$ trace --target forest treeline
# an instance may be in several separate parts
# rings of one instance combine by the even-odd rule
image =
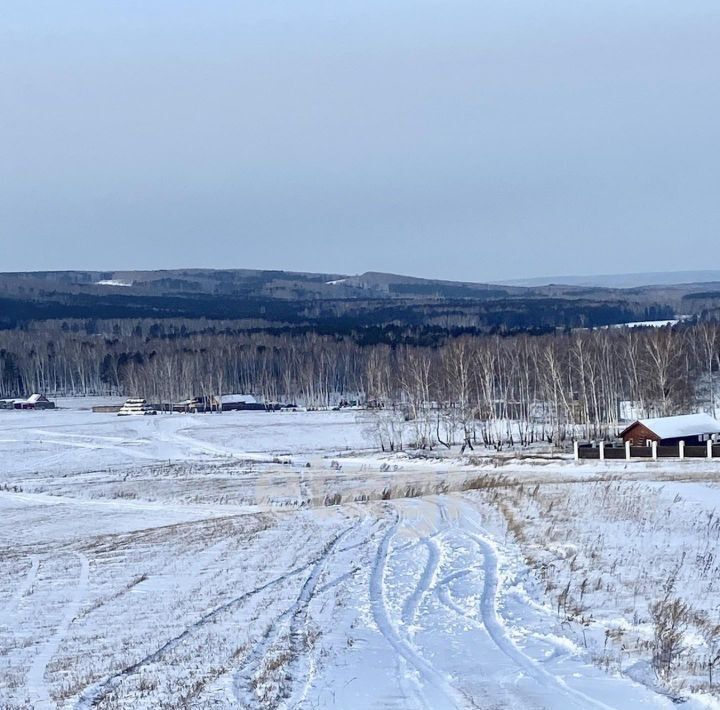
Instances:
[[[39,391],[51,395],[107,395],[140,396],[154,402],[178,401],[193,396],[240,392],[254,394],[268,401],[294,402],[310,406],[331,406],[341,398],[365,400],[376,409],[372,422],[378,442],[389,449],[407,445],[431,446],[451,442],[526,443],[542,439],[559,443],[573,433],[594,439],[611,433],[630,408],[637,415],[663,415],[700,409],[715,410],[714,380],[720,368],[720,325],[714,322],[682,323],[673,327],[578,330],[537,335],[457,335],[428,344],[366,344],[360,339],[339,335],[212,332],[190,332],[184,323],[101,322],[81,329],[67,324],[37,324],[29,330],[0,332],[0,397],[16,397]]]
[[[594,327],[641,320],[671,318],[676,311],[669,304],[657,302],[641,294],[624,300],[594,292],[581,296],[552,295],[537,293],[500,297],[488,290],[473,298],[402,296],[402,285],[395,285],[383,297],[326,299],[313,298],[303,293],[293,298],[275,298],[244,294],[222,295],[203,293],[181,294],[109,294],[46,292],[5,297],[0,290],[0,330],[22,330],[39,322],[78,321],[82,322],[137,321],[159,319],[166,323],[182,320],[193,321],[205,319],[215,324],[221,321],[241,323],[243,328],[324,330],[346,335],[373,325],[432,326],[470,328],[485,332],[495,329],[514,331],[537,328]],[[700,299],[691,313],[701,310],[706,303]],[[455,294],[454,290],[446,287],[442,293]]]

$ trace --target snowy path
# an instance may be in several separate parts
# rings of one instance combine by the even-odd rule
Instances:
[[[390,502],[386,504],[386,529],[373,553],[367,550],[370,563],[367,591],[373,626],[364,630],[361,644],[352,644],[351,650],[332,649],[339,655],[322,670],[305,696],[312,700],[305,707],[454,708],[498,708],[503,707],[608,710],[623,710],[641,707],[671,707],[669,701],[628,680],[606,675],[591,665],[588,659],[568,652],[535,658],[512,638],[523,633],[522,627],[511,631],[503,614],[502,574],[500,568],[506,563],[495,541],[483,530],[481,518],[471,503],[456,494],[428,499]],[[346,593],[362,608],[363,587],[355,576]],[[554,620],[539,618],[538,623],[550,626]],[[352,677],[342,670],[351,666]]]
[[[569,688],[563,679],[548,672],[536,661],[521,651],[512,640],[498,612],[498,556],[496,548],[483,531],[479,530],[473,520],[472,511],[463,518],[471,530],[477,530],[477,534],[468,533],[468,537],[478,545],[483,561],[484,581],[481,602],[481,617],[485,629],[500,650],[517,664],[522,671],[534,679],[551,693],[557,693],[561,699],[564,697],[568,706],[574,702],[580,707],[597,708],[601,710],[610,710],[610,706],[579,691]]]
[[[289,639],[289,652],[293,654],[293,659],[297,659],[301,652],[298,648],[301,624],[306,623],[308,606],[314,594],[334,547],[351,531],[346,529],[333,538],[324,548],[320,556],[312,565],[309,573],[294,603],[271,622],[260,640],[243,660],[242,667],[235,673],[234,688],[234,697],[240,705],[245,704],[252,691],[247,687],[258,669],[266,659],[267,649],[282,632],[284,626]]]
[[[439,710],[446,708],[497,708],[621,710],[643,707],[671,707],[669,701],[626,679],[610,677],[573,652],[536,656],[523,644],[525,630],[506,616],[507,599],[503,595],[504,580],[513,572],[499,542],[489,536],[473,503],[458,494],[286,514],[274,523],[288,526],[282,538],[291,566],[205,610],[181,630],[167,635],[162,624],[140,630],[157,634],[155,645],[126,666],[85,686],[74,696],[58,702],[57,681],[48,676],[48,665],[73,637],[94,639],[93,627],[83,628],[86,616],[79,615],[91,581],[89,556],[77,552],[65,562],[68,576],[56,593],[58,616],[30,659],[25,682],[32,708],[74,707],[78,709],[111,706],[150,708],[158,703],[152,694],[140,702],[135,688],[157,674],[182,670],[183,664],[215,663],[208,654],[228,642],[206,640],[245,629],[249,636],[216,672],[218,682],[198,685],[199,698],[222,698],[221,707],[306,709],[331,707]],[[202,559],[192,555],[176,569],[177,581],[162,585],[161,609],[227,580],[231,569],[252,558],[251,549],[230,547],[231,537],[205,542]],[[35,556],[3,609],[11,613],[21,599],[26,608],[37,594],[27,597],[28,589],[48,582],[37,573],[46,564]],[[301,539],[293,540],[293,525],[300,519],[317,520],[324,541],[308,557]],[[125,620],[105,617],[105,634],[133,622],[137,606],[130,605]],[[535,609],[535,628],[547,628],[554,622]],[[210,520],[189,522],[190,527],[216,524]],[[147,510],[127,508],[128,514],[147,515]],[[165,564],[159,574],[172,573]],[[84,647],[75,654],[93,653]],[[121,537],[129,543],[133,534]]]
[[[673,707],[669,700],[628,679],[603,673],[565,634],[557,618],[517,587],[528,571],[513,540],[494,537],[474,498],[456,493],[430,495],[438,490],[460,490],[468,468],[435,461],[396,459],[391,470],[382,458],[346,457],[331,465],[339,450],[363,444],[359,425],[346,413],[148,418],[129,422],[108,416],[61,412],[51,416],[8,417],[1,443],[17,451],[0,477],[0,573],[0,707],[15,710],[26,707],[59,709],[187,707],[272,709],[419,710],[523,708],[529,710],[622,710]],[[573,483],[565,472],[527,469],[527,479]],[[293,452],[294,463],[263,465],[282,451]],[[419,487],[427,497],[381,500]],[[177,472],[169,461],[189,464]],[[78,419],[66,427],[66,415]]]
[[[31,559],[30,567],[14,593],[4,606],[0,612],[0,626],[13,627],[16,621],[15,612],[22,599],[30,590],[36,578],[39,566],[39,562],[37,556]]]
[[[89,570],[89,562],[86,556],[80,553],[76,553],[80,566],[76,587],[66,607],[59,625],[52,636],[46,642],[30,667],[27,678],[27,683],[34,708],[38,710],[45,710],[49,708],[55,708],[55,704],[51,699],[50,693],[45,680],[45,672],[48,664],[55,655],[69,628],[80,608],[80,604],[88,586]]]
[[[386,599],[385,584],[386,565],[391,541],[398,527],[394,525],[384,537],[379,547],[370,582],[370,597],[374,618],[378,628],[392,649],[420,674],[423,691],[423,698],[430,707],[462,707],[466,704],[458,692],[449,683],[446,678],[424,659],[411,643],[405,640],[392,620]],[[419,595],[422,583],[414,591],[415,598]]]

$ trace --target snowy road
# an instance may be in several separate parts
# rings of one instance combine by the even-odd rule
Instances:
[[[663,707],[666,701],[628,680],[610,677],[591,665],[580,650],[532,636],[549,623],[542,609],[520,604],[503,592],[517,562],[506,557],[501,543],[487,535],[473,501],[458,494],[292,513],[246,528],[211,518],[171,524],[156,510],[151,525],[136,533],[86,538],[75,553],[63,542],[63,551],[24,558],[14,585],[7,585],[0,639],[7,643],[3,662],[17,687],[4,698],[3,707],[99,707],[157,707],[158,701],[172,702],[181,689],[191,690],[192,707],[383,708],[610,708]],[[40,498],[35,514],[65,515],[82,529],[91,522],[95,510],[84,505],[50,504]],[[29,502],[0,497],[6,518],[28,509]],[[151,514],[119,505],[116,518]],[[103,656],[117,644],[125,650],[121,657]],[[8,640],[20,636],[32,641],[15,645]],[[184,663],[193,663],[193,675],[183,674]],[[253,515],[234,516],[246,525]],[[172,673],[173,685],[159,681]]]
[[[421,500],[391,502],[386,506],[385,525],[369,547],[370,567],[343,590],[361,610],[369,604],[372,620],[358,633],[362,643],[336,644],[334,665],[313,681],[306,707],[457,708],[610,708],[671,707],[670,703],[631,681],[607,676],[590,665],[582,653],[547,641],[526,643],[534,628],[542,628],[541,610],[519,607],[503,597],[502,581],[514,572],[503,558],[502,546],[487,536],[472,501],[456,494]],[[327,628],[327,635],[340,636],[340,629]]]
[[[599,670],[586,650],[565,636],[559,618],[525,588],[532,576],[517,544],[488,523],[481,497],[469,491],[417,496],[465,480],[467,468],[410,460],[403,471],[387,467],[385,460],[359,456],[331,465],[332,454],[360,436],[347,416],[329,428],[322,416],[252,419],[246,436],[238,441],[236,418],[160,418],[136,423],[81,415],[73,427],[64,420],[12,419],[3,436],[25,455],[12,458],[0,478],[0,708],[320,708],[367,709],[518,708],[539,709],[672,707],[671,701],[626,678]],[[291,444],[303,453],[294,463],[266,463]]]

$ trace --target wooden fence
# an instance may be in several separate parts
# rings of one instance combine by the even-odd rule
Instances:
[[[720,458],[720,445],[713,445],[709,447],[706,445],[684,446],[682,452],[680,446],[632,446],[628,449],[624,446],[620,447],[607,444],[603,446],[586,444],[576,446],[575,455],[576,460],[588,459],[593,460],[625,460],[641,458],[651,459],[655,458],[696,459]]]

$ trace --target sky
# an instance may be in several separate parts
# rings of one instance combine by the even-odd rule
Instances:
[[[720,231],[720,4],[715,0],[292,0],[233,1],[141,0],[4,0],[0,5],[0,271],[203,267],[283,269],[348,274],[373,270],[458,280],[482,281],[550,275],[615,273],[714,268]]]

